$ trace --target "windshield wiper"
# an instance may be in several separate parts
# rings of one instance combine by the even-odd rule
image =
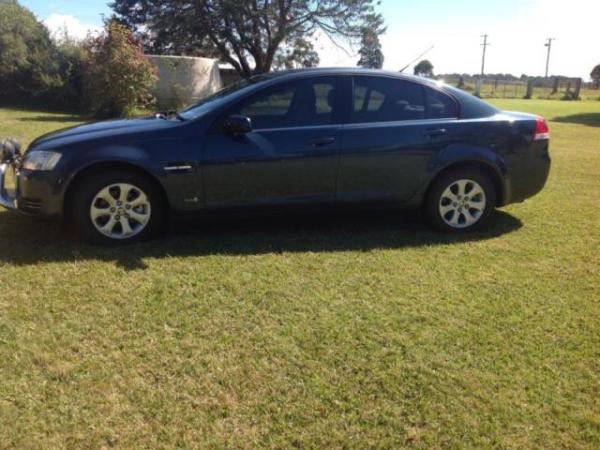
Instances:
[[[163,112],[159,112],[155,114],[155,118],[164,119],[164,120],[168,120],[173,117],[181,121],[185,121],[187,119],[178,112],[174,110],[170,110],[170,111]]]

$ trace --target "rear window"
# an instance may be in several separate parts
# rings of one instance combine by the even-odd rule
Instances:
[[[426,95],[427,117],[431,119],[454,118],[458,117],[458,110],[456,101],[449,96],[443,93],[433,89],[425,88]]]
[[[465,119],[474,118],[489,117],[496,114],[500,111],[489,104],[469,93],[457,88],[448,85],[444,85],[443,90],[453,95],[460,103],[460,117]]]
[[[425,97],[423,88],[418,84],[393,78],[366,76],[358,76],[354,78],[353,108],[352,123],[359,123],[399,121],[420,120],[425,119]]]

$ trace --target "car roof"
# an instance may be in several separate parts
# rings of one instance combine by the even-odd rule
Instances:
[[[298,78],[317,75],[321,76],[332,75],[366,75],[385,76],[398,78],[429,85],[436,85],[437,81],[422,77],[389,70],[361,68],[362,67],[320,67],[318,68],[306,68],[277,71],[261,74],[255,76],[264,79],[291,78]]]

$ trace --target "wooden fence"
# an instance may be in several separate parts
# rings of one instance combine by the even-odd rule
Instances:
[[[560,77],[517,79],[502,79],[490,77],[479,78],[469,77],[468,79],[462,78],[444,78],[445,82],[471,92],[483,98],[496,98],[519,99],[527,98],[534,99],[564,99],[568,100],[583,99],[589,99],[600,100],[600,90],[592,83],[584,83],[581,78],[568,78]]]

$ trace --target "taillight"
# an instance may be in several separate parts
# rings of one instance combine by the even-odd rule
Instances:
[[[537,117],[536,120],[535,131],[534,136],[534,140],[548,140],[550,137],[549,128],[546,121],[543,117]]]

